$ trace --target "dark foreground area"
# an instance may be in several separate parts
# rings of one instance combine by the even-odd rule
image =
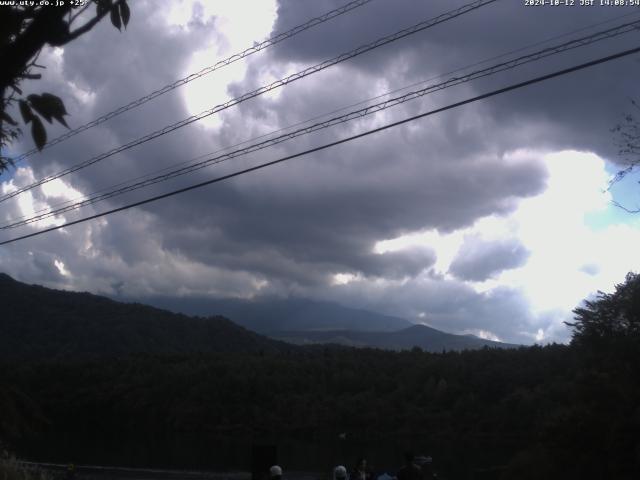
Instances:
[[[472,478],[473,472],[502,466],[516,478],[633,478],[638,466],[640,419],[640,348],[625,341],[601,349],[559,346],[437,354],[416,351],[403,353],[328,348],[292,354],[145,356],[87,362],[47,362],[2,365],[2,424],[19,456],[39,460],[168,468],[247,469],[249,445],[258,442],[275,443],[290,469],[326,471],[333,464],[352,463],[362,454],[380,468],[399,464],[404,448],[430,454],[445,478]],[[530,470],[543,477],[518,476]]]
[[[328,472],[337,464],[352,466],[359,457],[366,457],[375,472],[396,472],[406,451],[432,456],[434,469],[444,479],[638,479],[640,472],[640,276],[632,275],[611,295],[604,294],[577,310],[572,345],[432,353],[417,349],[401,352],[321,346],[297,348],[166,354],[147,353],[97,358],[72,358],[0,359],[0,437],[19,458],[42,462],[225,472],[250,471],[252,445],[275,445],[278,462],[288,471]]]
[[[64,464],[21,462],[25,467],[37,469],[42,472],[51,480],[66,480],[70,478],[74,480],[176,480],[180,479],[187,480],[249,480],[252,475],[248,472],[221,472],[153,469],[99,466],[91,465],[74,465],[74,473],[71,477],[68,472],[69,466]],[[312,477],[303,475],[300,477],[296,475],[296,480],[301,480]]]

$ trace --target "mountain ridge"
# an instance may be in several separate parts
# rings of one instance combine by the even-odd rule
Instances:
[[[409,349],[415,346],[434,352],[443,350],[460,350],[466,348],[481,348],[485,346],[501,348],[515,348],[520,345],[510,344],[483,339],[471,334],[460,335],[442,331],[425,325],[413,323],[403,318],[344,306],[336,303],[299,298],[258,297],[251,299],[212,299],[157,297],[146,301],[173,311],[196,313],[216,312],[245,327],[269,337],[300,345],[311,345],[329,343],[348,346],[386,348],[394,350]],[[420,332],[413,341],[417,344],[410,344],[412,332]],[[384,339],[385,334],[391,335],[391,338]],[[340,334],[348,332],[347,338]],[[409,330],[418,326],[418,330]]]
[[[165,354],[231,352],[258,352],[287,350],[294,347],[265,337],[242,327],[221,316],[199,317],[189,317],[138,303],[124,303],[86,292],[72,292],[21,283],[4,274],[0,274],[0,303],[3,313],[0,319],[0,357],[7,359],[57,359],[103,357],[115,357],[138,353]]]
[[[214,312],[231,319],[235,322],[258,333],[289,330],[325,330],[344,329],[378,331],[394,331],[414,325],[407,319],[344,306],[336,303],[300,298],[259,297],[252,299],[210,299],[195,297],[147,297],[145,301],[160,308],[191,315],[205,315]]]
[[[517,348],[521,345],[510,344],[483,339],[472,335],[456,335],[440,331],[424,325],[417,324],[401,330],[392,332],[362,331],[339,330],[329,331],[290,331],[272,332],[269,337],[298,345],[333,344],[361,348],[377,348],[389,350],[409,350],[416,347],[428,352],[459,351],[468,349],[491,348]]]
[[[3,314],[0,318],[0,359],[53,359],[115,357],[141,353],[162,354],[279,352],[297,349],[299,345],[329,344],[353,347],[367,347],[394,350],[404,350],[416,347],[433,352],[491,347],[508,348],[516,346],[465,335],[455,335],[403,319],[306,299],[246,302],[231,299],[225,303],[234,307],[205,316],[190,316],[135,302],[124,302],[85,292],[72,292],[21,283],[0,272],[0,298]],[[251,329],[256,323],[260,328],[259,334]]]

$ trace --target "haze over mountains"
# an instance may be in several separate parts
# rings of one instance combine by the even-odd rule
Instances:
[[[167,354],[226,352],[274,352],[298,348],[290,344],[305,345],[327,343],[358,347],[369,347],[397,350],[418,347],[430,351],[473,349],[485,347],[514,347],[468,335],[452,335],[421,325],[414,325],[404,319],[343,307],[336,304],[306,300],[263,299],[254,301],[232,300],[211,301],[182,299],[180,303],[167,299],[163,300],[174,312],[136,303],[124,303],[88,293],[67,292],[21,283],[4,274],[0,274],[0,301],[2,305],[0,320],[0,357],[16,359],[114,357],[136,353]],[[188,316],[175,310],[187,311],[198,316]],[[162,301],[155,299],[154,304],[161,305]]]
[[[344,330],[389,332],[409,327],[414,324],[405,319],[342,306],[334,303],[292,298],[286,299],[271,297],[263,297],[250,300],[234,299],[175,298],[157,297],[146,300],[151,304],[157,307],[189,315],[208,316],[214,312],[258,333],[267,334],[283,331],[313,331]]]
[[[210,299],[174,298],[156,298],[147,300],[156,306],[177,312],[205,316],[215,312],[249,329],[280,340],[300,345],[322,344],[326,343],[357,347],[370,347],[395,350],[410,349],[417,346],[427,351],[458,350],[488,347],[512,348],[516,345],[487,340],[471,335],[454,335],[423,325],[414,324],[405,319],[363,310],[350,308],[329,302],[323,302],[306,299],[286,299],[270,297],[263,297],[249,300],[235,299],[214,300]]]
[[[426,351],[435,352],[455,350],[476,349],[485,347],[506,348],[517,348],[518,345],[504,343],[487,340],[471,335],[455,335],[447,333],[422,325],[415,325],[395,332],[359,331],[347,330],[274,332],[271,337],[299,345],[322,344],[328,343],[356,347],[370,347],[391,350],[406,350],[418,347]]]
[[[345,307],[335,303],[315,301],[306,299],[285,299],[269,297],[263,297],[249,300],[235,299],[212,300],[208,299],[174,298],[160,298],[148,299],[151,304],[177,312],[205,316],[214,312],[230,319],[246,328],[274,338],[301,345],[328,343],[356,347],[371,347],[395,350],[410,349],[417,346],[427,351],[457,350],[481,348],[485,346],[504,348],[512,348],[516,345],[487,340],[471,335],[454,335],[423,325],[415,324],[405,319],[363,310]]]

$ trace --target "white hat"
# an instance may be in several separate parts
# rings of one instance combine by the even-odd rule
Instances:
[[[334,478],[339,479],[346,479],[347,477],[347,471],[345,467],[341,465],[335,467],[334,472]]]
[[[282,476],[282,469],[281,467],[277,465],[274,465],[270,467],[269,471],[269,475],[272,477],[278,476]]]

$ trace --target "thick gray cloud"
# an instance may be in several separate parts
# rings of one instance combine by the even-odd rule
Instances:
[[[504,270],[516,268],[524,264],[529,254],[526,248],[516,239],[510,239],[487,241],[475,235],[466,237],[460,251],[449,268],[450,273],[463,280],[483,281]]]
[[[565,341],[569,338],[566,329],[557,327],[560,312],[547,312],[541,316],[532,314],[530,305],[521,291],[517,289],[501,287],[489,292],[479,293],[462,281],[435,277],[425,274],[409,283],[395,282],[373,285],[357,282],[338,287],[330,287],[314,292],[323,299],[343,303],[353,303],[386,314],[399,316],[443,330],[460,334],[470,333],[494,335],[504,341],[527,344],[534,343],[536,330],[541,329],[547,333],[546,341],[550,338],[559,341]],[[310,293],[306,290],[294,292],[302,295]]]
[[[479,295],[461,281],[452,282],[433,276],[423,280],[437,259],[429,247],[377,254],[373,250],[378,241],[429,229],[450,233],[488,215],[507,216],[521,200],[544,191],[547,173],[536,153],[524,154],[522,161],[510,161],[509,152],[572,148],[613,155],[609,131],[627,105],[627,96],[634,92],[635,57],[562,79],[454,110],[246,176],[98,221],[22,242],[0,251],[0,269],[28,281],[106,293],[209,295],[250,295],[255,293],[325,295],[350,305],[378,308],[391,305],[409,315],[424,310],[435,326],[455,331],[488,329],[507,340],[521,339],[535,322],[518,290]],[[64,180],[85,193],[284,127],[406,85],[624,13],[600,8],[526,8],[519,2],[502,1],[289,85],[276,95],[254,99],[220,114],[221,125],[211,129],[197,123],[114,157]],[[49,60],[54,63],[41,82],[32,82],[28,91],[47,90],[65,97],[73,126],[88,121],[185,74],[192,54],[213,44],[218,50],[226,41],[217,29],[217,18],[204,18],[201,9],[194,8],[192,21],[185,27],[167,25],[156,2],[136,2],[128,32],[119,33],[105,22]],[[228,95],[235,96],[261,86],[269,78],[277,78],[464,3],[447,1],[419,2],[400,0],[392,2],[377,1],[251,58],[245,78],[228,86]],[[627,40],[611,40],[584,53],[578,51],[476,83],[460,86],[387,111],[385,115],[339,126],[84,210],[88,214],[305,149],[629,45]],[[29,161],[36,179],[190,115],[180,89],[51,149]],[[470,242],[451,268],[460,279],[480,280],[525,261],[525,251],[516,244]],[[311,2],[280,0],[274,31],[282,31],[343,3],[339,0]],[[364,292],[349,286],[332,286],[333,276],[344,272],[369,281]],[[219,88],[213,75],[200,81],[204,89]],[[371,285],[377,282],[402,285],[381,292]],[[3,217],[15,216],[16,202],[2,210]],[[61,276],[53,261],[62,261],[70,275]],[[15,148],[18,152],[30,146],[27,137]],[[50,202],[39,190],[33,199]]]
[[[353,65],[374,75],[382,74],[397,87],[470,65],[500,54],[531,46],[519,55],[560,43],[623,23],[637,20],[634,8],[611,8],[595,6],[553,7],[525,7],[524,2],[498,1],[454,20],[441,24],[364,56]],[[622,112],[629,108],[629,97],[635,95],[634,79],[629,71],[637,71],[639,56],[635,55],[608,64],[483,102],[484,113],[491,119],[499,119],[501,127],[512,124],[527,129],[531,144],[560,148],[588,148],[614,158],[616,150],[608,130],[620,120]],[[369,6],[367,20],[355,21],[346,18],[322,31],[314,31],[297,42],[285,43],[275,49],[279,58],[308,63],[331,56],[331,52],[350,50],[355,38],[359,44],[365,44],[376,38],[380,32],[390,33],[460,6],[468,2],[458,1],[415,2],[408,0],[393,2],[374,2]],[[581,49],[574,50],[474,84],[475,92],[482,92],[622,50],[633,48],[633,33]],[[283,0],[279,2],[281,12],[275,29],[281,31],[305,16],[305,4],[292,0]],[[314,9],[332,8],[340,4],[339,0],[315,2]],[[560,36],[551,43],[536,46],[540,41]],[[501,141],[510,143],[508,136],[495,132]],[[581,31],[585,26],[601,24],[589,30]],[[483,65],[487,66],[505,60],[499,59]],[[614,17],[619,20],[603,24]]]

